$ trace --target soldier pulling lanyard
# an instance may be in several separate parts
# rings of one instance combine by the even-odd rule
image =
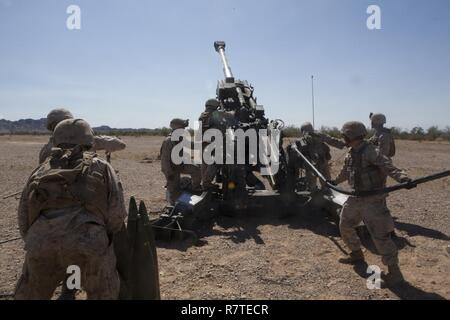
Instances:
[[[307,157],[300,152],[295,144],[291,148],[304,160],[307,165],[314,173],[321,180],[326,183],[329,188],[343,194],[351,196],[360,197],[364,197],[388,193],[403,189],[410,189],[414,188],[419,184],[450,176],[450,170],[446,170],[441,172],[411,180],[410,182],[401,183],[396,185],[374,190],[355,192],[357,191],[351,191],[340,188],[333,184],[323,176],[307,158]]]

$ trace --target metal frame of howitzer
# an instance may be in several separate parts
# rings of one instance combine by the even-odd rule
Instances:
[[[339,213],[348,196],[364,196],[395,191],[449,175],[448,171],[415,180],[408,184],[403,184],[378,190],[366,192],[357,192],[344,190],[331,184],[297,148],[293,143],[292,150],[298,154],[304,163],[303,167],[309,169],[323,181],[328,187],[316,192],[296,188],[297,181],[293,181],[296,176],[291,170],[288,157],[280,142],[280,165],[277,175],[269,175],[269,181],[273,191],[265,190],[255,190],[247,186],[246,175],[249,171],[256,171],[261,168],[261,163],[253,167],[249,164],[241,165],[218,165],[219,171],[218,177],[222,185],[220,189],[197,196],[185,191],[173,207],[166,207],[160,217],[152,222],[156,238],[168,241],[175,239],[184,240],[188,238],[195,241],[196,237],[193,231],[196,221],[209,217],[214,213],[219,213],[227,215],[246,214],[255,210],[259,215],[264,211],[274,214],[288,215],[308,205],[324,209],[329,212],[335,220],[339,220]],[[283,122],[278,120],[271,122],[264,116],[264,106],[258,105],[253,95],[254,89],[247,81],[235,80],[225,53],[225,41],[215,41],[214,46],[221,59],[225,79],[218,82],[216,93],[220,105],[218,112],[223,114],[222,121],[211,126],[223,131],[229,128],[236,129],[275,129]]]
[[[410,189],[415,187],[419,184],[450,176],[450,169],[427,176],[415,179],[410,182],[370,191],[360,192],[350,191],[337,187],[327,180],[305,155],[299,151],[295,144],[291,144],[291,149],[299,155],[303,162],[303,167],[311,170],[318,178],[324,182],[328,187],[315,192],[295,190],[295,185],[290,185],[285,189],[276,191],[260,190],[249,190],[249,194],[246,213],[255,210],[259,215],[264,211],[281,216],[300,210],[307,205],[323,209],[328,212],[337,223],[340,218],[340,211],[349,196],[362,197],[393,192],[402,189]],[[198,196],[185,192],[181,196],[174,207],[167,207],[164,214],[152,222],[156,238],[168,241],[173,240],[184,240],[188,238],[194,241],[197,239],[194,231],[197,220],[212,218],[214,213],[230,214],[226,199],[224,199],[222,193],[218,191],[206,192]]]
[[[263,106],[258,104],[254,92],[254,88],[246,81],[236,80],[233,74],[225,53],[225,41],[216,41],[213,45],[221,60],[225,79],[217,82],[216,97],[220,104],[216,116],[224,121],[210,123],[211,127],[221,130],[224,134],[229,129],[242,129],[244,132],[249,129],[260,130],[281,130],[285,124],[280,120],[269,121],[265,116]],[[255,179],[253,172],[260,172],[263,165],[257,155],[247,155],[246,164],[228,164],[218,165],[218,174],[216,180],[220,180],[221,186],[218,197],[222,199],[223,211],[246,212],[252,207],[271,198],[271,202],[277,202],[286,178],[286,159],[280,138],[280,146],[278,151],[280,155],[280,169],[277,173],[265,176],[274,191],[262,190],[255,190],[248,187],[249,183],[248,177]],[[257,163],[250,163],[250,158],[252,158]]]
[[[195,223],[203,218],[207,218],[216,213],[227,215],[246,214],[255,211],[258,215],[264,211],[281,216],[287,212],[304,206],[311,201],[311,195],[308,191],[295,193],[287,189],[287,159],[280,136],[279,154],[280,160],[278,173],[270,175],[267,178],[273,190],[258,190],[247,186],[247,172],[259,171],[262,166],[261,162],[254,165],[247,164],[241,165],[219,165],[216,180],[220,180],[222,188],[196,196],[185,191],[173,207],[166,207],[160,217],[152,222],[156,238],[167,241],[174,240],[196,239],[194,231]],[[223,132],[230,128],[235,129],[254,129],[281,130],[285,124],[280,120],[269,121],[264,115],[264,107],[257,104],[256,99],[253,95],[254,89],[247,81],[235,80],[225,53],[225,41],[215,41],[214,46],[221,59],[225,79],[218,81],[216,93],[220,105],[218,112],[221,116],[222,121],[211,126],[219,129]]]
[[[159,217],[151,222],[155,236],[157,240],[169,241],[173,240],[184,241],[188,240],[194,243],[197,239],[197,234],[191,229],[194,229],[197,222],[211,217],[215,213],[214,206],[213,196],[211,192],[205,192],[200,195],[196,195],[185,191],[181,195],[177,200],[174,206],[169,206],[165,207]]]

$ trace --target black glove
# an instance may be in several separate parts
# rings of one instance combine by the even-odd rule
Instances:
[[[411,178],[407,177],[404,177],[400,179],[400,183],[405,183],[403,184],[410,183],[412,181]]]
[[[412,183],[412,179],[408,177],[405,177],[400,180],[401,183],[406,184],[406,189],[412,189],[418,186],[416,185],[418,184]]]

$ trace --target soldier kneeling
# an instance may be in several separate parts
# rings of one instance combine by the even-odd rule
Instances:
[[[93,153],[88,152],[94,141],[93,132],[88,123],[80,119],[67,119],[57,125],[53,134],[54,146],[51,155],[32,174],[23,191],[19,206],[18,218],[20,231],[25,243],[26,254],[22,274],[18,282],[15,295],[15,299],[50,299],[59,283],[64,280],[69,266],[77,266],[81,274],[80,284],[87,294],[87,299],[117,299],[119,292],[119,278],[116,269],[116,259],[112,244],[112,236],[121,229],[126,215],[122,186],[112,167]]]

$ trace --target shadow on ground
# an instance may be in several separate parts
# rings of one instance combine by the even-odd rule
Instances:
[[[259,245],[265,245],[264,241],[261,237],[260,226],[267,225],[277,226],[282,225],[286,225],[290,228],[299,230],[302,229],[309,230],[315,234],[326,238],[333,242],[340,251],[347,255],[346,251],[337,240],[340,236],[338,227],[336,223],[328,213],[322,210],[308,207],[296,210],[292,215],[281,217],[275,212],[251,213],[244,216],[232,216],[216,215],[210,219],[203,221],[197,225],[195,230],[198,236],[197,241],[193,242],[186,241],[166,243],[158,242],[158,246],[170,249],[185,251],[192,246],[202,246],[208,244],[207,238],[211,236],[218,236],[223,237],[225,241],[229,240],[235,243],[244,243],[247,241],[252,241]],[[389,289],[401,299],[414,300],[441,300],[446,298],[436,293],[427,292],[407,282],[405,282]],[[426,228],[413,224],[396,222],[396,228],[407,233],[409,236],[420,235],[435,239],[449,240],[448,236],[436,230]],[[377,254],[377,251],[366,228],[359,228],[358,232],[363,246],[372,253]],[[400,251],[407,246],[414,247],[406,238],[396,234],[393,239]],[[367,269],[368,265],[364,263],[354,267],[355,273],[361,277],[367,280]]]
[[[450,241],[450,236],[447,235],[437,230],[432,229],[423,227],[418,225],[403,222],[399,222],[396,218],[394,218],[395,222],[395,225],[396,229],[406,232],[410,237],[417,236],[421,236],[434,239],[441,240]]]

